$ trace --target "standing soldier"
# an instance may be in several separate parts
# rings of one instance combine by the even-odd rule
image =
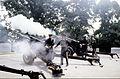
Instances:
[[[59,45],[61,45],[61,65],[63,65],[63,59],[65,56],[66,60],[66,66],[68,66],[68,53],[66,52],[68,48],[69,43],[66,39],[66,35],[64,34],[62,34],[62,40],[60,41],[59,42],[55,47],[55,48]]]
[[[86,36],[84,36],[82,42],[81,40],[82,50],[83,55],[84,57],[84,54],[86,59],[87,52],[87,48],[88,42],[86,38]]]
[[[48,61],[51,62],[52,62],[53,56],[53,50],[54,42],[53,35],[51,34],[49,34],[49,38],[45,41],[46,52],[48,53],[46,53]]]
[[[91,38],[91,44],[93,52],[92,53],[93,57],[96,53],[96,41],[93,35]]]

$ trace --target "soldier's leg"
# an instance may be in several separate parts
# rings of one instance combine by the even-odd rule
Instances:
[[[63,65],[63,56],[61,54],[61,65]]]
[[[84,50],[82,46],[82,59],[84,56]]]
[[[95,57],[97,57],[96,48],[94,48],[94,53]]]
[[[85,50],[85,59],[87,55],[87,47]]]
[[[63,60],[64,48],[62,46],[61,51],[61,65],[63,65]]]
[[[49,48],[46,48],[46,54],[50,53],[49,52]]]
[[[95,49],[92,47],[93,50],[92,55],[93,57],[95,53]]]
[[[66,60],[66,66],[68,66],[68,53],[67,51],[65,56]]]

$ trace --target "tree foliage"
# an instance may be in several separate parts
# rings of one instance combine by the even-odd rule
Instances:
[[[18,14],[22,14],[27,17],[29,18],[33,17],[34,19],[34,21],[39,22],[44,25],[44,27],[50,28],[50,29],[54,30],[57,34],[63,32],[68,33],[70,37],[77,39],[80,39],[83,35],[88,33],[87,30],[87,29],[91,27],[90,23],[89,25],[88,23],[88,19],[90,19],[92,15],[91,16],[91,12],[90,8],[92,8],[92,1],[94,4],[94,0],[72,0],[68,2],[65,2],[61,0],[6,0],[4,3],[4,4],[9,12],[10,17],[11,16],[14,16]]]
[[[104,46],[105,43],[107,46],[120,46],[120,7],[117,2],[113,1],[112,3],[110,0],[101,0],[100,3],[95,7],[97,8],[93,8],[96,10],[94,10],[97,16],[99,16],[101,18],[100,22],[101,20],[101,25],[100,29],[99,29],[95,32],[96,36],[97,34],[101,34],[101,36],[99,40],[100,44],[100,45]]]
[[[88,29],[93,27],[88,23],[88,18],[89,20],[91,19],[96,22],[96,18],[100,18],[101,26],[96,32],[95,30],[95,35],[101,35],[99,39],[99,44],[102,45],[106,44],[112,46],[120,46],[120,29],[119,31],[120,25],[120,7],[116,1],[105,0],[101,0],[97,5],[95,2],[95,0],[71,0],[67,2],[65,2],[61,0],[6,0],[4,3],[5,6],[8,11],[10,16],[14,16],[20,14],[22,14],[28,18],[34,18],[34,21],[39,22],[47,28],[49,28],[53,30],[58,34],[61,33],[65,33],[69,35],[69,37],[76,39],[81,39],[84,34],[88,34]]]

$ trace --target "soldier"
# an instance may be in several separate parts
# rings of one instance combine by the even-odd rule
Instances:
[[[67,58],[66,59],[66,66],[68,66],[68,53],[66,52],[68,48],[69,43],[67,39],[66,41],[66,35],[64,34],[62,34],[62,40],[60,41],[59,42],[55,47],[55,48],[59,45],[61,45],[61,65],[63,65],[63,57]]]
[[[93,35],[91,38],[91,45],[93,50],[92,55],[94,56],[96,53],[96,41]]]
[[[86,59],[87,52],[87,48],[88,42],[86,38],[86,36],[84,36],[82,42],[81,40],[82,50],[83,57],[84,56],[84,54]]]
[[[48,46],[48,48],[53,48],[54,44],[53,35],[51,34],[49,34],[49,38],[45,41],[45,46]]]
[[[54,42],[53,35],[51,34],[49,34],[49,38],[45,41],[46,52],[48,53],[46,53],[48,60],[47,65],[48,65],[50,61],[51,63],[54,56],[53,55],[53,50]]]

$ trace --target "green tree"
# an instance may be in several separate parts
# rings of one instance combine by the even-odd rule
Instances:
[[[111,2],[110,0],[101,0],[99,4],[94,8],[94,11],[99,18],[100,16],[101,20],[100,19],[101,23],[101,27],[95,32],[95,35],[100,34],[101,34],[101,36],[99,40],[99,44],[103,46],[104,46],[105,43],[107,46],[120,46],[120,29],[119,31],[120,25],[120,17],[119,19],[120,15],[120,8],[119,4],[115,1]]]
[[[29,18],[33,17],[35,22],[36,21],[39,22],[44,25],[44,27],[50,28],[50,29],[54,30],[57,34],[63,32],[68,33],[70,37],[77,39],[80,39],[84,34],[88,34],[87,30],[92,27],[88,23],[88,19],[89,19],[94,15],[91,12],[92,7],[95,3],[95,0],[72,0],[68,2],[65,2],[61,0],[6,0],[4,3],[5,6],[8,11],[10,16],[14,16],[18,14],[22,14],[27,17]],[[61,28],[63,29],[61,32]]]

